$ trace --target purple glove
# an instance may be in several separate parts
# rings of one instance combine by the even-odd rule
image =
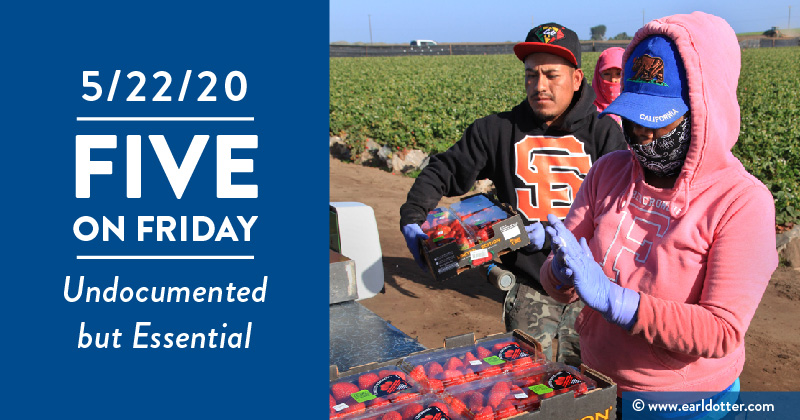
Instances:
[[[405,238],[407,246],[418,265],[423,270],[428,270],[421,257],[419,247],[419,240],[427,240],[429,237],[422,230],[418,224],[407,224],[400,229]]]
[[[554,229],[548,231],[553,238],[553,243],[561,244],[555,252],[554,261],[563,256],[564,266],[560,271],[563,276],[571,278],[578,294],[586,305],[599,312],[609,321],[629,330],[635,322],[640,299],[639,294],[632,290],[624,288],[607,278],[602,268],[594,259],[585,238],[581,238],[579,247],[574,236],[557,218],[547,216]]]
[[[530,251],[535,251],[540,250],[543,248],[545,240],[545,231],[543,225],[539,222],[531,224],[524,227],[528,235],[530,242],[525,248]]]
[[[544,228],[551,237],[554,258],[551,263],[551,271],[556,278],[560,281],[562,285],[569,287],[573,286],[572,270],[565,266],[565,253],[570,248],[577,249],[579,245],[571,233],[556,216],[549,214],[548,219],[550,226]],[[570,245],[566,241],[571,241]]]

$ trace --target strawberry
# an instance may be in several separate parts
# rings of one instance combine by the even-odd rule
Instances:
[[[494,414],[492,407],[487,405],[474,417],[474,420],[493,420],[495,419]]]
[[[367,402],[368,406],[371,408],[376,408],[382,406],[384,406],[390,404],[390,402],[388,398],[384,397],[379,397],[374,399]]]
[[[392,401],[393,403],[397,403],[401,401],[408,401],[418,399],[420,396],[420,394],[415,392],[407,392],[398,394],[392,396]]]
[[[422,405],[414,403],[408,405],[401,409],[400,413],[402,417],[402,420],[413,420],[414,416],[415,416],[425,408]]]
[[[403,420],[403,418],[399,412],[395,411],[390,411],[392,412],[385,413],[381,418],[381,420]]]
[[[461,384],[465,382],[463,375],[460,371],[456,370],[445,370],[441,376],[442,381],[448,386]]]
[[[378,375],[374,373],[365,373],[367,374],[360,375],[358,379],[358,385],[361,390],[365,390],[371,388],[379,379]]]
[[[340,403],[346,401],[351,398],[351,394],[358,392],[359,388],[355,385],[349,382],[339,382],[331,385],[331,393],[335,400]]]
[[[430,390],[432,392],[438,392],[443,390],[443,384],[441,380],[433,379],[429,379],[427,382],[427,386]]]
[[[517,414],[517,410],[510,401],[504,401],[496,410],[496,417],[499,419],[505,418],[513,416]]]
[[[430,378],[433,378],[440,374],[444,371],[443,367],[437,362],[431,362],[426,365],[427,376]]]
[[[519,378],[515,380],[515,384],[522,388],[526,388],[530,386],[535,385],[539,383],[533,377],[529,377],[525,377]]]
[[[477,350],[478,358],[480,359],[484,359],[493,355],[491,351],[483,347],[479,346]]]
[[[336,405],[336,401],[333,396],[329,394],[330,400],[330,409],[333,410],[333,406]]]
[[[464,368],[460,370],[463,374],[463,377],[465,382],[469,382],[474,380],[477,379],[477,376],[473,370],[467,367]]]
[[[587,383],[579,383],[575,392],[575,396],[583,395],[584,394],[588,392],[588,388],[586,384]]]
[[[506,395],[510,392],[511,388],[511,386],[509,382],[505,381],[501,381],[496,383],[492,386],[490,393],[499,393],[505,396]]]
[[[470,364],[470,362],[478,360],[474,355],[472,352],[467,352],[464,357],[463,359],[465,363],[466,364]]]
[[[456,413],[462,415],[466,414],[468,412],[466,404],[461,400],[455,397],[446,397],[446,402],[449,404],[455,414]]]
[[[490,392],[486,401],[486,405],[493,406],[491,407],[497,408],[506,398],[506,394],[495,392]]]
[[[483,396],[479,393],[476,392],[472,393],[466,398],[467,406],[471,412],[476,413],[480,412],[483,408]]]
[[[536,375],[526,376],[518,381],[518,385],[523,388],[535,385],[542,384],[544,381],[544,374],[538,374]]]
[[[495,344],[492,348],[492,349],[495,353],[500,351],[501,350],[505,347],[516,343],[512,342],[503,342],[505,343],[501,343]]]
[[[426,375],[424,367],[421,365],[416,365],[409,374],[410,377],[416,381],[421,383],[427,380],[427,375]]]
[[[445,364],[444,367],[443,365],[444,370],[455,370],[460,369],[464,367],[464,365],[462,361],[455,357],[451,357]]]
[[[499,366],[490,366],[478,373],[482,377],[487,377],[497,375],[502,373],[502,372]]]
[[[513,361],[513,366],[515,370],[520,370],[531,367],[533,366],[533,362],[530,356],[526,357],[523,357]]]
[[[435,403],[430,404],[430,406],[434,406],[440,409],[445,415],[445,416],[449,416],[449,410],[447,406],[443,403],[439,402],[435,402]]]

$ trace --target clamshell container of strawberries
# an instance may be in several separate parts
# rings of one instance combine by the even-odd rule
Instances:
[[[409,380],[406,373],[397,368],[391,367],[384,367],[344,377],[330,383],[330,418],[343,419],[358,418],[354,416],[367,410],[372,411],[381,406],[399,404],[405,401],[419,400],[422,386],[413,380]]]
[[[493,377],[508,372],[525,370],[544,365],[546,361],[544,355],[534,345],[514,336],[476,343],[470,346],[446,349],[430,353],[422,353],[410,356],[405,359],[403,368],[409,371],[408,376],[416,382],[422,384],[422,389],[427,392],[441,392],[449,387]]]
[[[428,239],[421,242],[422,253],[434,277],[440,280],[454,276],[468,269],[490,263],[494,258],[507,252],[521,248],[530,242],[524,228],[524,223],[511,207],[506,204],[496,202],[484,194],[478,194],[446,207],[438,207],[430,212],[421,227]]]
[[[544,400],[572,390],[576,398],[596,388],[596,383],[573,367],[558,363],[551,363],[544,366],[538,366],[526,370],[507,372],[490,379],[478,381],[446,389],[444,398],[454,406],[465,406],[469,417],[476,420],[501,419],[515,416],[521,413],[537,411]]]
[[[351,420],[470,420],[469,413],[465,406],[461,405],[453,406],[447,402],[452,397],[440,395],[426,394],[428,395],[418,395],[416,399],[403,401],[395,403],[387,403],[343,417],[335,417],[331,414],[331,419],[338,418],[345,418]]]

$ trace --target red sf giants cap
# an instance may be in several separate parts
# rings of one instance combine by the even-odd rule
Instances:
[[[581,46],[577,34],[571,30],[559,24],[551,22],[537,26],[529,31],[525,41],[515,45],[513,49],[517,57],[522,61],[530,54],[539,52],[553,54],[564,58],[577,68],[581,68]]]

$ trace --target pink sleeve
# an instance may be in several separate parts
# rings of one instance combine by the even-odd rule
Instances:
[[[746,188],[727,208],[714,233],[714,240],[709,250],[701,297],[697,305],[664,300],[642,293],[638,313],[638,319],[630,333],[640,335],[650,343],[677,352],[695,356],[716,358],[724,356],[742,345],[745,334],[770,278],[778,263],[774,229],[774,203],[771,195],[764,187]]]
[[[594,184],[596,168],[600,165],[594,165],[589,171],[584,181],[578,191],[575,199],[564,222],[565,226],[569,229],[578,240],[584,236],[588,241],[593,237],[594,229],[594,221],[590,205],[593,201],[591,197],[596,186]],[[573,287],[564,287],[560,282],[552,273],[551,266],[553,256],[552,251],[540,269],[540,281],[543,287],[551,297],[560,302],[565,303],[570,303],[578,300],[579,296]]]

